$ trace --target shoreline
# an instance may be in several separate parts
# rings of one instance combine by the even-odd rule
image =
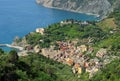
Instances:
[[[74,10],[70,10],[61,8],[49,6],[43,5],[37,2],[36,2],[38,5],[48,8],[56,9],[61,10],[72,12],[77,13],[84,14],[92,16],[95,16],[99,18],[100,16],[99,14],[87,13],[79,11]],[[102,18],[100,18],[100,19],[101,19]]]
[[[100,19],[94,21],[100,21],[106,18],[108,16],[102,16],[102,17],[98,14],[88,13],[82,12],[78,11],[80,12],[73,10],[69,10],[56,7],[51,7],[43,5],[39,5],[41,6],[52,9],[61,10],[71,12],[75,13],[84,14],[90,16],[95,16],[95,17]]]
[[[85,14],[91,16],[101,17],[99,16],[101,15],[89,13],[82,12],[78,11],[80,12],[73,10],[69,10],[61,8],[55,7],[44,6],[44,7],[56,9],[67,11],[76,13]]]

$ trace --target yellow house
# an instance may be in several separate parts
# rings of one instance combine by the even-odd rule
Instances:
[[[75,69],[78,74],[81,74],[82,73],[82,69],[78,63],[77,62],[74,66]]]
[[[83,52],[87,51],[87,46],[86,45],[82,45],[79,47],[81,52]]]
[[[66,62],[69,66],[72,66],[74,62],[73,61],[72,59],[68,58],[67,57]]]
[[[78,69],[77,67],[78,73],[79,74],[83,73],[82,72],[82,68],[80,66]]]

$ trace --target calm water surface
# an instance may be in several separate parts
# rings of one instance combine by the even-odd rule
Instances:
[[[47,8],[40,6],[35,3],[35,0],[0,0],[0,43],[11,43],[15,36],[23,37],[25,35],[39,27],[45,27],[51,24],[58,22],[62,20],[69,19],[83,20],[83,21],[86,20],[94,20],[99,19],[94,16],[90,16],[88,15],[82,14],[71,12],[60,10]],[[4,50],[9,49],[7,48],[3,48]]]

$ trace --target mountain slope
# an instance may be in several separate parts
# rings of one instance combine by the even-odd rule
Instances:
[[[110,12],[113,10],[112,7],[113,3],[117,0],[36,0],[37,3],[42,5],[46,7],[55,8],[57,8],[70,11],[79,12],[93,14],[100,15],[98,16],[104,17]]]

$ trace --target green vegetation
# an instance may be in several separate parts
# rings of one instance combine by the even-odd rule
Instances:
[[[116,54],[115,53],[120,51],[120,40],[119,42],[120,38],[120,31],[119,33],[120,27],[120,10],[117,8],[114,12],[109,15],[109,18],[106,19],[98,23],[97,24],[97,25],[102,27],[102,29],[106,29],[104,30],[108,32],[108,30],[113,32],[113,34],[112,35],[108,35],[107,39],[104,39],[99,42],[96,44],[98,46],[95,46],[100,48],[103,47],[108,48],[108,49],[113,51],[114,53],[112,54]],[[120,55],[119,53],[118,55]]]
[[[120,6],[117,6],[119,7],[115,9],[114,12],[109,15],[109,18],[115,18],[115,22],[118,26],[119,29],[120,27],[120,9],[119,8]]]
[[[0,57],[0,81],[82,81],[80,80],[85,81],[119,81],[120,79],[119,74],[120,76],[120,60],[118,59],[109,64],[105,67],[92,78],[90,80],[88,77],[88,73],[82,73],[78,78],[78,75],[72,73],[71,67],[68,66],[52,60],[41,55],[37,54],[30,53],[27,57],[18,57],[16,52],[14,51],[9,52],[9,54],[5,54],[0,48],[0,52],[2,53]],[[14,62],[13,60],[14,58]]]
[[[118,0],[108,0],[112,5],[114,3]]]
[[[102,30],[109,33],[110,31],[111,30],[116,29],[117,25],[115,23],[115,19],[113,18],[109,18],[102,20],[102,21],[97,23],[97,27],[98,25],[101,29],[102,27]]]
[[[38,33],[33,33],[26,36],[27,42],[32,45],[34,46],[34,45],[38,44],[42,47],[48,47],[53,44],[55,44],[56,41],[64,41],[78,39],[84,39],[91,38],[95,41],[93,41],[94,43],[101,40],[102,39],[107,35],[106,32],[105,32],[99,27],[97,27],[91,24],[87,26],[82,26],[78,24],[74,24],[62,25],[62,26],[58,23],[56,24],[50,25],[49,27],[45,28],[45,33],[46,34],[42,35]],[[41,40],[43,41],[40,41]]]
[[[98,44],[100,48],[101,47],[109,47],[110,49],[116,51],[114,50],[119,51],[120,49],[120,40],[119,42],[120,38],[120,33],[117,33],[111,36],[107,39],[103,40]]]
[[[109,64],[105,67],[90,80],[91,81],[120,81],[120,58],[118,61],[118,59],[114,61]]]
[[[16,51],[12,51],[8,53],[10,54],[4,54],[2,50],[0,48],[0,52],[2,53],[0,57],[0,81],[64,81],[62,80],[66,81],[70,79],[76,78],[71,76],[73,76],[71,69],[71,67],[69,67],[66,65],[64,65],[60,63],[50,60],[50,59],[43,56],[42,55],[34,54],[31,53],[30,55],[25,58],[21,57],[18,57]],[[67,78],[66,79],[66,80],[63,79]]]

